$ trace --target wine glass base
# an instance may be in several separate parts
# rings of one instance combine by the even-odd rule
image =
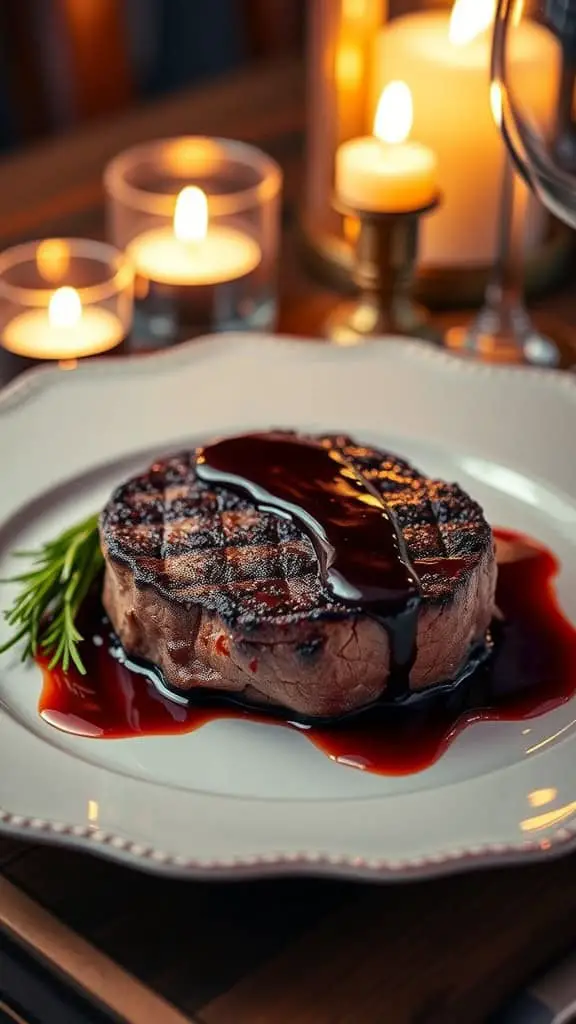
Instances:
[[[540,325],[530,321],[529,328],[521,334],[503,329],[492,331],[486,329],[474,322],[465,326],[459,326],[448,329],[444,336],[444,346],[453,353],[460,356],[496,364],[534,366],[545,368],[576,368],[576,335],[562,324],[551,320]]]

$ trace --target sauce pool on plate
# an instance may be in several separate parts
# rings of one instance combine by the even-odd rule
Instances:
[[[540,544],[512,531],[496,530],[499,563],[497,604],[503,618],[493,623],[494,650],[490,659],[482,664],[449,695],[423,707],[374,708],[351,719],[325,726],[296,722],[233,703],[224,697],[201,694],[190,703],[180,703],[162,690],[156,670],[127,662],[97,600],[85,606],[81,628],[86,640],[81,651],[88,673],[82,677],[75,668],[49,670],[46,663],[39,660],[44,678],[38,710],[45,721],[55,727],[80,736],[108,739],[189,733],[220,717],[276,722],[295,729],[334,760],[359,769],[386,775],[405,775],[422,770],[433,764],[465,728],[478,721],[522,721],[543,713],[569,700],[576,691],[576,631],[559,609],[554,586],[558,565],[554,556]]]

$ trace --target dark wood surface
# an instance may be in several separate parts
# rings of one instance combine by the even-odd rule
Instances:
[[[159,993],[204,1024],[478,1024],[538,967],[576,941],[576,857],[568,857],[538,865],[481,872],[439,881],[380,886],[303,879],[227,884],[170,882],[124,869],[87,855],[0,839],[0,872]],[[14,157],[0,166],[0,244],[56,232],[97,236],[103,233],[101,174],[106,161],[127,144],[180,131],[236,135],[257,142],[280,160],[286,173],[285,236],[282,269],[282,330],[302,334],[314,333],[336,297],[305,276],[298,261],[293,228],[302,175],[303,74],[300,65],[280,62],[188,95],[179,96]],[[545,301],[544,308],[575,322],[576,302],[571,287]]]

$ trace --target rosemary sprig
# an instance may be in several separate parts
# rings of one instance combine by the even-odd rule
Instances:
[[[39,650],[51,657],[50,668],[60,665],[66,671],[72,662],[83,675],[86,671],[78,651],[78,646],[83,639],[76,625],[77,616],[91,586],[102,569],[104,563],[99,541],[97,513],[73,526],[35,551],[16,552],[17,556],[33,558],[32,569],[1,582],[18,584],[19,592],[11,607],[4,612],[4,617],[14,631],[11,637],[0,649],[0,655],[24,638],[26,642],[22,654],[22,661],[35,656]]]

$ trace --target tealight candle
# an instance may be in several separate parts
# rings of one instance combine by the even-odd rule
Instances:
[[[83,309],[78,292],[73,287],[63,286],[54,292],[46,309],[31,309],[19,314],[6,324],[1,338],[4,348],[16,355],[33,360],[69,360],[102,354],[114,348],[123,341],[125,333],[121,322],[115,314],[102,307],[90,307]]]
[[[403,81],[388,83],[382,94],[375,114],[373,135],[350,140],[339,146],[336,155],[335,180],[336,192],[341,202],[354,209],[376,212],[403,213],[423,208],[433,201],[437,193],[437,177],[436,160],[433,150],[419,143],[407,141],[413,121],[412,99],[410,90]]]
[[[213,285],[235,280],[252,272],[260,263],[262,254],[259,244],[243,231],[221,224],[209,224],[207,195],[197,186],[187,186],[177,196],[172,224],[150,229],[135,238],[126,249],[139,275],[163,284],[182,285]]]
[[[122,349],[132,329],[134,276],[130,263],[117,249],[104,243],[90,240],[57,238],[31,242],[9,249],[0,255],[0,381],[4,383],[23,370],[43,362],[51,362],[70,367],[83,359]]]
[[[275,163],[263,152],[238,141],[191,136],[151,141],[116,156],[107,167],[104,180],[108,201],[108,222],[113,242],[126,253],[135,271],[140,347],[159,347],[200,334],[227,331],[273,329],[276,316],[276,275],[280,211],[281,172]]]

